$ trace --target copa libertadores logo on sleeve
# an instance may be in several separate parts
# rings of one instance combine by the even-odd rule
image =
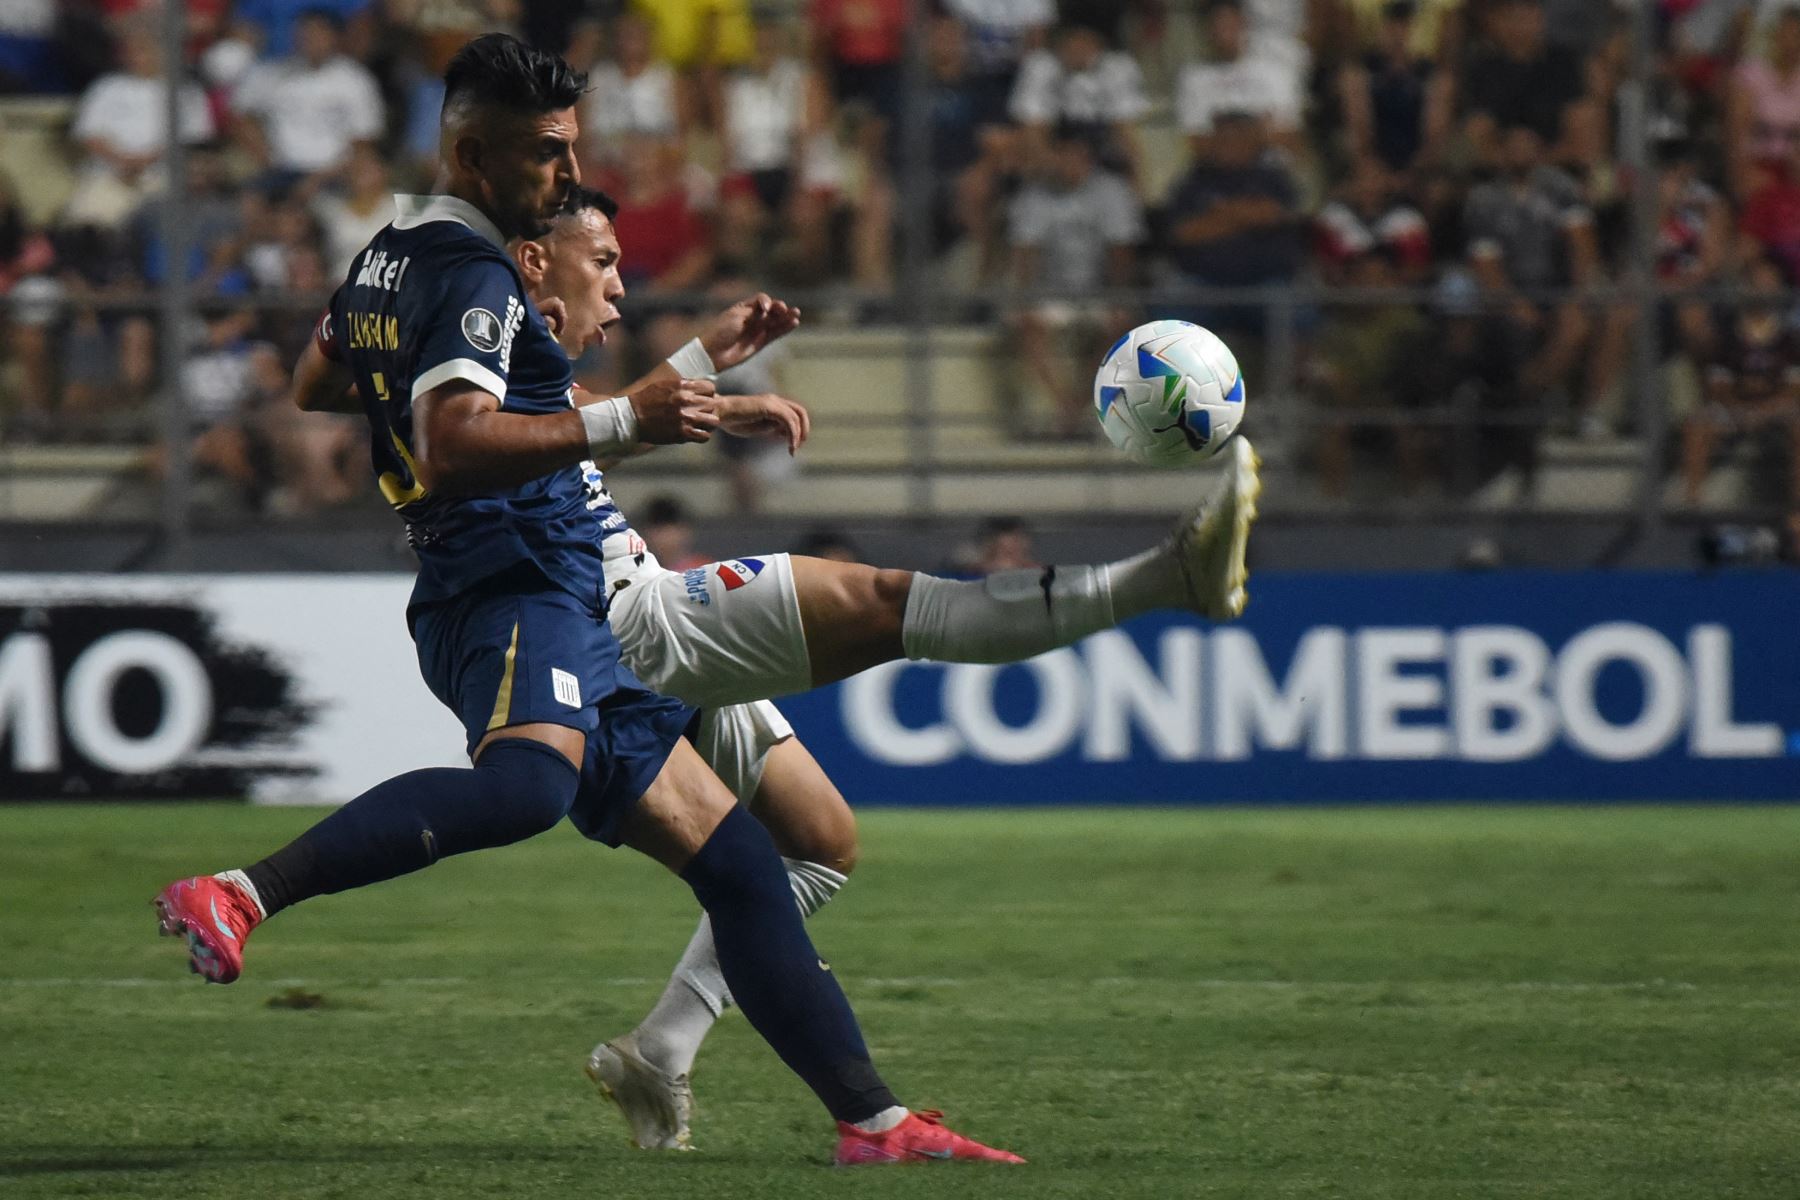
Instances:
[[[465,311],[461,321],[461,328],[467,341],[481,353],[493,353],[499,349],[502,341],[502,325],[500,319],[488,309],[478,307]]]

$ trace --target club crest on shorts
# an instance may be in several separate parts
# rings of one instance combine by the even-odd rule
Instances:
[[[762,560],[750,558],[730,560],[717,564],[716,574],[726,591],[733,591],[750,584],[766,566]]]

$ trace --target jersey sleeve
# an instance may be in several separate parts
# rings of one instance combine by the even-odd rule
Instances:
[[[512,341],[525,319],[524,301],[512,271],[497,257],[473,256],[447,268],[434,295],[417,309],[412,334],[420,348],[414,364],[411,392],[412,400],[452,380],[469,383],[505,401]]]
[[[331,300],[315,322],[313,329],[313,343],[323,357],[334,363],[343,364],[342,344],[337,334],[335,316],[340,307],[343,291],[341,287],[334,292]]]

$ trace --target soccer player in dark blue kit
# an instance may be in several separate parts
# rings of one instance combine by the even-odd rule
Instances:
[[[606,622],[598,524],[584,463],[623,454],[638,443],[703,439],[718,422],[706,382],[669,380],[602,404],[572,408],[572,371],[504,248],[508,238],[541,236],[578,181],[575,106],[586,81],[559,59],[498,34],[467,44],[446,70],[438,195],[397,198],[398,216],[358,257],[329,314],[331,331],[364,399],[378,484],[403,518],[421,566],[407,616],[427,684],[464,723],[473,767],[418,769],[371,788],[268,857],[243,869],[176,881],[155,898],[163,932],[186,936],[192,969],[215,983],[237,979],[248,934],[283,907],[422,869],[444,856],[524,840],[569,817],[587,836],[646,852],[687,881],[711,919],[722,972],[749,1021],[839,1121],[839,1164],[958,1158],[1023,1161],[950,1132],[933,1113],[908,1113],[875,1072],[849,1004],[808,938],[772,840],[682,738],[694,711],[645,689],[619,661],[619,646]]]

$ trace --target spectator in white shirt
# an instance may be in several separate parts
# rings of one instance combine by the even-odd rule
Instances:
[[[1104,165],[1138,178],[1139,148],[1135,125],[1147,114],[1149,105],[1140,68],[1131,56],[1108,48],[1100,33],[1086,26],[1068,26],[1057,33],[1055,50],[1037,50],[1025,59],[1011,96],[1010,115],[1026,129],[1028,149],[1040,155],[1047,151],[1050,129],[1059,122],[1086,128]]]
[[[303,182],[308,192],[334,177],[346,164],[354,144],[378,139],[385,130],[385,109],[375,78],[364,66],[340,52],[341,24],[337,14],[314,8],[303,15],[296,24],[296,56],[258,66],[248,73],[232,98],[241,136],[259,161],[289,182]]]
[[[727,256],[743,264],[757,258],[772,219],[784,215],[784,227],[793,234],[792,257],[795,262],[817,264],[828,254],[826,221],[836,182],[829,133],[824,133],[826,105],[822,81],[788,49],[786,28],[770,21],[757,22],[752,62],[729,71],[722,84],[722,134],[726,173],[721,185],[721,247]]]
[[[1090,403],[1083,372],[1070,373],[1062,350],[1077,344],[1075,360],[1084,364],[1098,359],[1101,349],[1131,326],[1133,316],[1128,310],[1087,299],[1102,288],[1130,286],[1136,269],[1136,248],[1146,237],[1143,210],[1134,191],[1120,175],[1097,168],[1091,141],[1081,127],[1063,123],[1051,134],[1048,156],[1036,180],[1026,185],[1012,203],[1010,235],[1016,286],[1056,295],[1059,299],[1037,299],[1017,313],[1017,348],[1026,368],[1058,401],[1057,433],[1064,436],[1091,435]]]
[[[321,229],[326,254],[325,269],[334,280],[341,280],[368,242],[396,216],[387,166],[373,146],[363,142],[353,149],[345,174],[346,189],[342,194],[326,193],[315,200],[311,210]]]
[[[688,122],[677,78],[670,66],[653,58],[652,30],[644,17],[626,12],[612,26],[612,54],[610,60],[597,63],[589,72],[589,90],[581,102],[579,121],[587,157],[597,166],[617,165],[627,139],[636,136],[680,140],[685,134]]]
[[[122,32],[120,52],[122,70],[102,76],[91,85],[78,104],[71,135],[87,156],[76,189],[61,217],[64,224],[118,228],[163,182],[159,165],[167,142],[166,107],[167,84],[162,76],[160,48],[151,27],[133,22]],[[180,134],[185,143],[203,142],[214,136],[213,122],[202,90],[193,83],[182,83],[180,97]]]
[[[1254,114],[1263,124],[1265,136],[1275,143],[1298,151],[1301,142],[1302,88],[1299,72],[1276,57],[1250,54],[1245,18],[1241,0],[1211,0],[1208,10],[1208,30],[1215,61],[1185,67],[1178,80],[1176,114],[1181,129],[1190,136],[1196,156],[1208,155],[1216,116],[1223,112]]]

